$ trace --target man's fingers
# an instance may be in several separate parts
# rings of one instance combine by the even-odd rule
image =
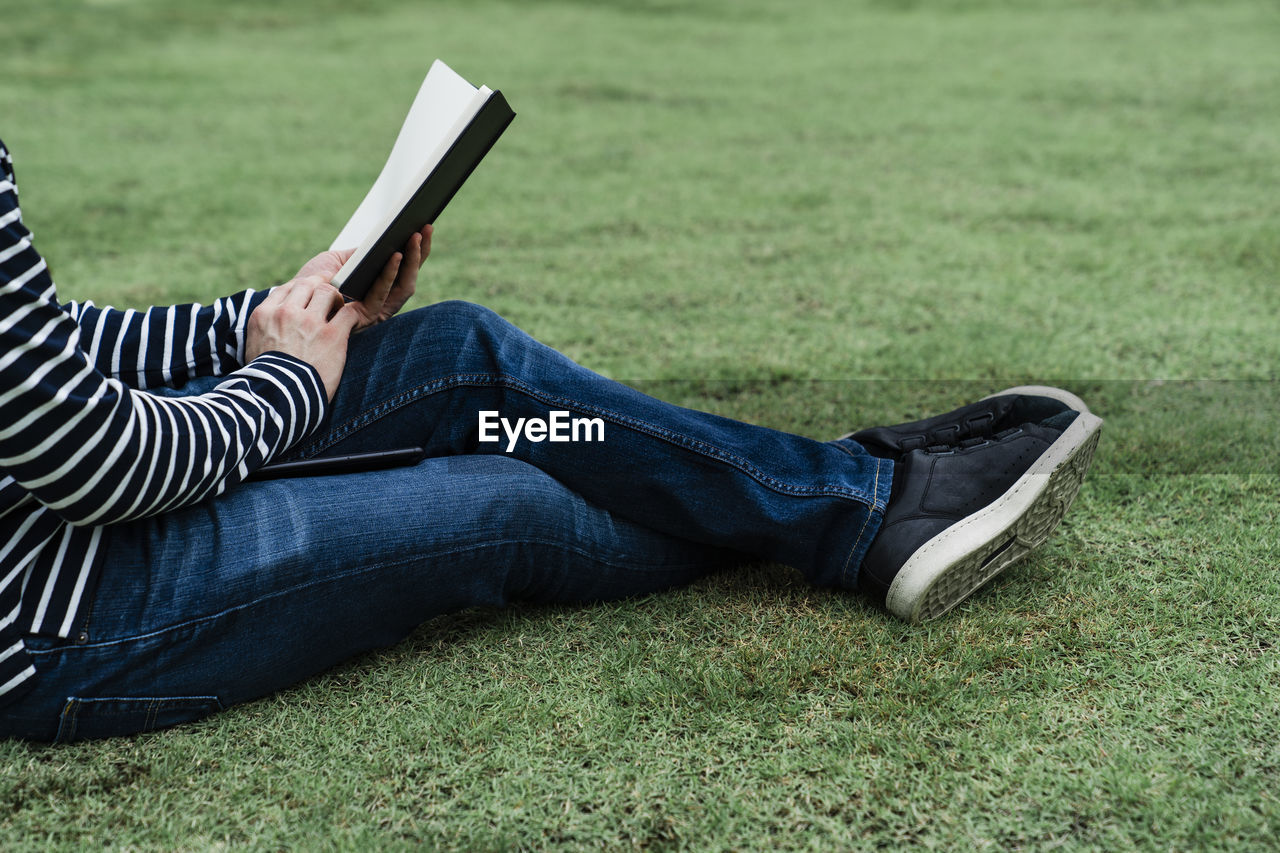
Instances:
[[[400,266],[397,281],[401,287],[412,287],[416,280],[417,273],[423,262],[422,246],[423,240],[421,233],[415,233],[410,239],[406,249],[406,254]]]
[[[400,252],[396,252],[391,256],[383,270],[377,282],[378,287],[383,290],[382,297],[384,299],[394,283],[401,268],[405,256]]]
[[[323,286],[328,295],[328,303],[326,307],[326,317],[334,315],[342,310],[346,302],[339,289],[331,284],[327,284]]]
[[[284,296],[283,304],[299,310],[306,309],[318,292],[325,294],[326,304],[328,293],[336,292],[336,289],[321,276],[305,276],[307,277],[293,279],[287,292]]]
[[[356,303],[346,303],[334,316],[331,322],[346,335],[350,335],[357,325],[359,325],[362,319],[361,315]]]
[[[422,261],[421,251],[422,237],[420,233],[415,232],[415,234],[411,235],[404,249],[404,257],[401,264],[400,271],[401,274],[410,269],[417,269],[420,265]]]
[[[433,229],[433,225],[427,223],[420,232],[421,236],[421,252],[419,264],[427,258],[430,252]]]
[[[398,252],[393,254],[372,286],[361,302],[367,314],[371,317],[376,317],[381,311],[393,287],[402,265],[403,255]]]
[[[313,288],[305,279],[296,279],[290,282],[291,287],[286,292],[282,301],[282,305],[296,309],[305,309],[310,301]]]
[[[275,305],[282,303],[287,295],[293,288],[292,280],[271,288],[263,302],[264,305],[268,304]]]

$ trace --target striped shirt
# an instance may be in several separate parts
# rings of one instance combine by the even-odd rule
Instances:
[[[318,373],[304,362],[275,351],[244,364],[245,324],[251,310],[267,294],[248,291],[202,306],[193,304],[137,311],[95,307],[91,302],[58,304],[52,279],[22,219],[10,154],[0,141],[0,706],[15,699],[38,675],[24,644],[25,635],[78,637],[102,561],[104,526],[170,511],[222,493],[318,426],[329,405]],[[226,376],[211,393],[170,399],[146,392],[158,386],[179,387],[196,376]]]

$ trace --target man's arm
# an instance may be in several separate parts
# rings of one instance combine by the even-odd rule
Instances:
[[[344,304],[324,272],[342,253],[323,253],[305,267],[302,275],[255,300],[251,295],[233,314],[224,307],[220,349],[216,303],[205,320],[197,307],[187,333],[210,329],[211,359],[225,358],[224,367],[245,361],[209,394],[173,399],[140,392],[99,368],[99,360],[117,348],[102,346],[102,340],[137,339],[132,372],[141,381],[151,381],[151,370],[177,384],[175,371],[199,369],[200,358],[162,358],[153,366],[147,353],[173,351],[178,309],[149,311],[107,339],[106,328],[86,345],[79,323],[57,303],[55,287],[22,219],[10,157],[0,143],[0,476],[0,495],[19,488],[72,525],[100,525],[164,512],[219,494],[315,429],[324,418],[344,367],[348,334],[389,316],[414,290],[418,269],[429,245],[429,225],[395,256],[364,302]],[[226,342],[228,329],[235,343],[233,360]],[[125,370],[124,347],[117,368]]]
[[[137,390],[165,386],[180,387],[198,376],[224,376],[247,362],[244,356],[246,323],[250,314],[267,296],[267,291],[246,290],[205,305],[187,304],[149,308],[144,311],[95,306],[92,302],[68,302],[61,307],[79,325],[81,346],[99,371]]]
[[[53,282],[22,221],[7,151],[0,150],[0,302],[0,464],[5,488],[16,485],[71,524],[98,525],[156,514],[220,493],[317,427],[328,409],[327,385],[336,384],[332,363],[316,366],[306,360],[306,353],[344,345],[354,319],[347,316],[330,328],[336,290],[299,307],[297,297],[276,309],[286,324],[296,321],[309,329],[301,345],[296,334],[282,339],[284,351],[265,351],[205,395],[178,399],[160,398],[134,389],[100,371],[82,347],[81,329],[57,303]]]
[[[206,305],[190,304],[151,308],[142,311],[95,307],[92,302],[64,304],[63,308],[81,327],[81,345],[100,372],[133,388],[146,389],[164,386],[180,387],[197,376],[224,376],[252,359],[246,355],[247,327],[250,315],[267,297],[269,292],[249,289]],[[404,251],[394,254],[364,300],[352,304],[358,330],[393,316],[414,293],[417,272],[430,250],[432,228],[429,224],[411,238]],[[352,250],[322,252],[301,268],[294,280],[318,276],[327,281],[339,270]]]

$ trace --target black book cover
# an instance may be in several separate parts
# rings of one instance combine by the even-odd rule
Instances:
[[[410,236],[427,223],[433,223],[514,118],[515,114],[500,91],[495,90],[475,115],[389,226],[340,285],[340,291],[347,299],[358,300],[363,298],[392,255],[403,248]]]

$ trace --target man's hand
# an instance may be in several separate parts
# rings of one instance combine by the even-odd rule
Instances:
[[[430,251],[432,226],[427,225],[411,237],[404,250],[393,255],[362,301],[346,303],[331,281],[355,250],[329,251],[319,254],[306,263],[292,280],[274,288],[250,315],[246,328],[246,362],[268,351],[280,351],[311,364],[321,376],[329,400],[333,398],[345,367],[348,339],[351,333],[366,328],[393,316],[415,292],[418,270]]]
[[[388,319],[401,309],[415,291],[419,269],[429,254],[433,228],[429,224],[410,237],[403,251],[392,254],[381,274],[361,301],[348,303],[347,309],[355,315],[355,330],[358,331]],[[333,278],[353,253],[354,249],[320,253],[305,264],[295,278],[321,276],[327,282]]]
[[[279,351],[295,357],[313,366],[320,375],[328,398],[332,400],[342,375],[346,360],[348,340],[357,319],[336,288],[323,275],[308,275],[288,282],[273,289],[251,314],[246,327],[246,360],[250,361],[267,351]]]

